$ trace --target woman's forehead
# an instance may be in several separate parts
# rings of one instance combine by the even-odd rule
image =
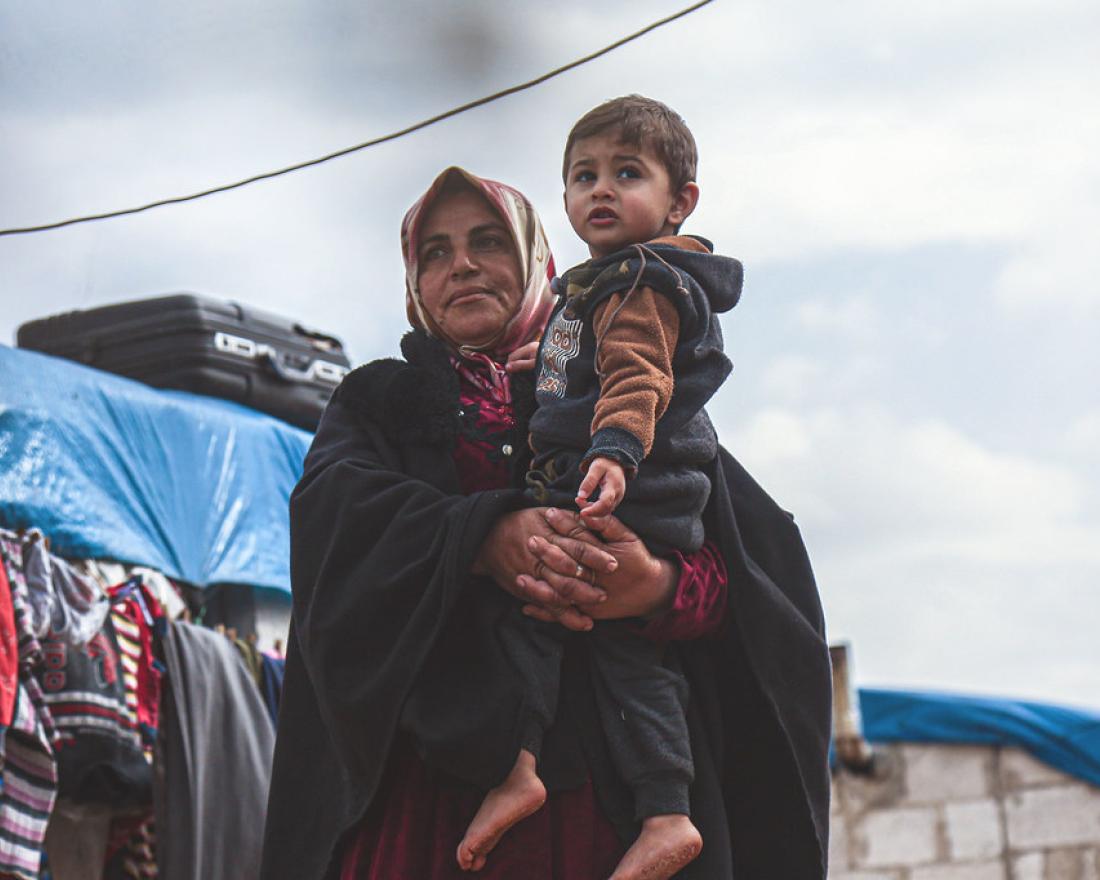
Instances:
[[[493,227],[509,232],[505,220],[485,196],[467,187],[444,192],[428,206],[419,229],[419,238],[421,242],[431,238],[464,236],[476,229]]]

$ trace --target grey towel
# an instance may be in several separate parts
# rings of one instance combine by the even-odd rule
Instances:
[[[170,624],[162,641],[167,668],[167,682],[162,703],[154,787],[158,867],[162,880],[254,880],[258,875],[274,738],[273,726],[255,684],[234,647],[224,636],[190,624],[179,622]]]

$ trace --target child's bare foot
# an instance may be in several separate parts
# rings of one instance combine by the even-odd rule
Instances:
[[[643,821],[641,833],[617,866],[610,880],[667,880],[698,856],[702,849],[703,842],[700,834],[688,816],[681,814],[651,816]]]
[[[516,763],[502,784],[488,792],[467,830],[457,849],[457,860],[461,869],[469,871],[478,871],[485,865],[487,855],[496,845],[505,832],[521,820],[534,813],[544,804],[546,797],[545,787],[536,774],[536,761],[534,755],[526,750],[521,750]]]

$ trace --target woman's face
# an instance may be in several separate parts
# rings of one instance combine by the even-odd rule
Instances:
[[[423,307],[451,342],[458,345],[478,346],[492,341],[503,329],[515,313],[522,295],[520,266],[512,238],[502,219],[483,196],[466,187],[442,194],[429,208],[421,224],[418,251],[418,284]]]

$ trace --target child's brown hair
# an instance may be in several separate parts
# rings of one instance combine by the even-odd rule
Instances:
[[[567,180],[571,151],[577,141],[617,129],[621,142],[637,147],[651,147],[668,172],[672,191],[677,192],[687,183],[696,180],[698,155],[694,138],[684,121],[677,113],[661,102],[635,94],[608,100],[584,114],[571,129],[565,147],[563,163],[563,181]]]

